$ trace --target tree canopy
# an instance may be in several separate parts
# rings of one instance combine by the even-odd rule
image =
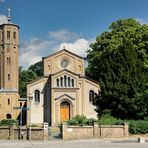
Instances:
[[[26,70],[22,70],[21,66],[20,68],[19,66],[19,92],[21,97],[26,97],[27,89],[27,83],[28,83],[37,78],[38,77],[44,76],[43,75],[43,62],[41,61],[39,62],[38,62],[32,65]]]
[[[43,76],[43,61],[40,61],[32,65],[27,69],[30,70],[37,74],[38,77]]]
[[[37,74],[30,70],[22,70],[21,66],[20,68],[19,66],[19,92],[21,97],[26,97],[27,93],[27,83],[37,78]]]
[[[87,61],[88,59],[88,67],[86,70],[86,74],[90,77],[100,82],[101,89],[101,93],[95,98],[94,103],[97,107],[96,110],[100,115],[105,110],[110,110],[113,116],[121,118],[137,119],[142,118],[148,116],[148,25],[142,25],[134,19],[130,18],[128,19],[124,19],[114,22],[110,25],[109,30],[96,37],[96,42],[91,45],[91,49],[88,52]]]

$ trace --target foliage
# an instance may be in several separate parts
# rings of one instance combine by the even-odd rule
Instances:
[[[27,89],[26,86],[27,88],[27,83],[35,79],[36,78],[37,78],[36,72],[35,74],[33,71],[29,70],[22,70],[20,66],[19,70],[20,68],[19,73],[19,92],[21,97],[26,97],[26,93]]]
[[[18,120],[10,119],[4,119],[0,121],[0,126],[8,126],[12,124],[12,123],[16,123],[14,124],[18,125]]]
[[[19,88],[20,96],[22,97],[26,97],[26,93],[27,89],[26,86],[27,88],[27,83],[30,82],[38,77],[44,76],[43,75],[43,62],[41,61],[39,62],[38,62],[32,65],[26,70],[22,70],[22,67],[19,67]]]
[[[67,121],[67,124],[70,125],[76,125],[81,126],[94,125],[92,124],[96,121],[93,119],[88,119],[83,115],[76,115],[75,117],[70,120]]]
[[[110,30],[101,34],[101,35],[96,38],[96,42],[90,46],[93,49],[88,50],[88,57],[87,55],[88,63],[88,67],[86,70],[86,74],[90,77],[100,82],[101,91],[96,97],[93,102],[96,106],[96,110],[101,116],[103,113],[103,111],[107,109],[110,110],[112,115],[118,118],[125,119],[125,118],[132,119],[144,119],[145,116],[148,116],[148,97],[147,93],[148,89],[148,25],[143,25],[139,24],[136,20],[132,19],[123,19],[112,23],[112,24],[109,28]]]
[[[99,120],[98,121],[99,124],[102,125],[119,125],[123,124],[123,121],[114,117],[109,114],[103,114]]]
[[[127,122],[129,122],[129,132],[132,134],[144,134],[148,133],[148,121],[141,120],[137,121],[132,120]]]
[[[35,74],[39,77],[43,76],[43,62],[41,61],[38,62],[30,66],[28,69],[29,70],[33,71],[35,73],[37,73]]]

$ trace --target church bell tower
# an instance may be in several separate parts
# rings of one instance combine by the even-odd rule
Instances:
[[[10,8],[8,8],[8,15],[7,22],[3,24],[0,25],[0,120],[3,119],[16,119],[18,115],[19,110],[14,110],[14,106],[15,107],[19,106],[19,97],[18,88],[19,90],[18,82],[19,78],[18,77],[18,49],[19,43],[18,38],[19,30],[19,26],[15,25],[16,24],[11,23],[10,10]]]
[[[11,23],[10,17],[10,13],[8,13],[8,23],[0,25],[0,87],[1,89],[10,90],[14,90],[18,91],[18,32],[19,28],[18,26]]]

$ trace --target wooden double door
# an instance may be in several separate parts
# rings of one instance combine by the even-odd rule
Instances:
[[[60,106],[60,122],[62,122],[66,121],[70,119],[70,104],[66,101],[65,101],[61,103]]]

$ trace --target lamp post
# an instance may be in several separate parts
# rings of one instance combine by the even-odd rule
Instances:
[[[30,104],[30,122],[29,135],[29,139],[31,142],[31,101],[33,100],[33,96],[29,93],[29,96],[28,96]]]

